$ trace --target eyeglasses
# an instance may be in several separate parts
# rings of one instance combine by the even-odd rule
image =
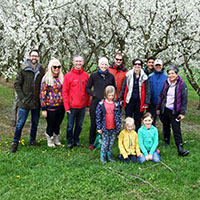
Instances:
[[[36,55],[32,55],[29,57],[35,57],[36,58],[40,56]]]
[[[135,63],[134,65],[139,66],[143,65],[140,63]]]
[[[122,61],[123,59],[114,58],[118,61]]]
[[[59,66],[51,66],[55,69],[58,69],[56,68],[60,69],[61,68],[60,64]]]

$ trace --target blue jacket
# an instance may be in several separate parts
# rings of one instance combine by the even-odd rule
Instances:
[[[168,77],[164,70],[164,67],[161,72],[158,72],[154,70],[154,71],[151,75],[150,73],[149,80],[150,84],[151,100],[150,99],[151,103],[152,104],[156,105],[158,102],[163,86],[165,82],[165,81]]]
[[[106,129],[106,127],[105,112],[104,99],[102,99],[98,104],[96,108],[96,120],[97,130],[102,130],[104,133]],[[114,117],[115,121],[117,135],[119,134],[121,127],[121,116],[120,103],[117,101],[115,101]]]

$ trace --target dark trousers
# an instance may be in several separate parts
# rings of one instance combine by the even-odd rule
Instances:
[[[82,124],[84,119],[85,113],[86,108],[85,107],[80,109],[76,108],[72,108],[70,109],[71,113],[67,113],[67,118],[68,122],[67,127],[67,138],[68,144],[72,144],[72,143],[74,139],[74,144],[80,143],[79,142],[79,136],[82,129]],[[73,134],[74,123],[75,125],[74,133]]]
[[[60,126],[64,117],[65,112],[64,107],[61,108],[53,111],[47,110],[47,119],[46,117],[47,125],[46,132],[51,138],[53,135],[54,132],[57,135],[59,135],[60,131]]]
[[[96,122],[96,109],[98,102],[92,102],[90,106],[90,111],[89,109],[90,117],[91,124],[90,127],[89,140],[89,144],[94,144],[94,143],[96,136],[96,127],[97,129]]]
[[[126,117],[133,117],[133,113],[134,115],[135,127],[135,131],[137,132],[141,125],[141,119],[143,112],[140,112],[140,101],[135,101],[135,100],[131,98],[129,103],[126,105],[125,109],[125,113]]]
[[[163,122],[164,134],[164,138],[165,142],[169,144],[170,140],[170,124],[172,127],[173,132],[176,145],[180,145],[178,144],[182,143],[182,138],[180,125],[180,121],[178,122],[177,123],[176,119],[178,116],[178,114],[174,114],[172,113],[173,111],[167,108],[165,108],[163,116]]]

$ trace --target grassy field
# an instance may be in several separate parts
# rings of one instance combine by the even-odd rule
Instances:
[[[41,145],[38,147],[29,147],[28,143],[30,123],[29,117],[24,129],[18,151],[14,154],[9,153],[9,149],[11,145],[14,132],[14,128],[10,126],[10,112],[13,101],[13,84],[0,79],[0,179],[0,199],[5,200],[15,199],[23,200],[79,199],[142,199],[158,199],[167,200],[172,199],[183,200],[200,199],[200,162],[199,158],[200,152],[199,144],[200,140],[200,111],[196,110],[198,103],[198,98],[194,91],[189,86],[189,103],[186,118],[182,123],[182,129],[185,148],[190,151],[190,155],[186,157],[178,157],[176,148],[173,137],[170,146],[166,147],[162,147],[162,137],[160,133],[159,148],[161,152],[162,162],[157,164],[150,162],[142,164],[124,164],[119,162],[103,164],[99,161],[99,156],[100,150],[96,149],[92,152],[88,150],[89,127],[90,127],[88,112],[86,115],[81,136],[81,143],[86,147],[82,149],[76,148],[68,150],[64,147],[58,147],[54,150],[47,147],[44,135],[46,124],[45,120],[41,118],[39,126],[37,140]],[[66,144],[66,135],[65,131],[67,122],[65,118],[62,124],[61,140],[63,144]],[[118,153],[117,139],[113,149],[113,153],[115,160]],[[159,123],[159,133],[161,131],[161,127]]]

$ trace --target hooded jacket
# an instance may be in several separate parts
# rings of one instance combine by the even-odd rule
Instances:
[[[175,91],[174,107],[173,114],[181,114],[185,115],[187,104],[187,98],[188,94],[187,87],[185,83],[179,75],[176,82]],[[168,90],[170,86],[169,84],[169,80],[167,79],[164,84],[163,89],[162,89],[159,101],[157,105],[157,110],[161,110],[162,113],[164,113],[165,105],[166,105],[167,95]]]
[[[148,78],[148,76],[144,73],[145,72],[141,69],[139,81],[139,87],[140,105],[140,112],[144,111],[143,105],[149,105],[150,101],[150,86]],[[131,70],[126,73],[126,77],[124,81],[122,86],[122,90],[121,91],[118,99],[120,100],[124,100],[124,105],[125,107],[128,102],[129,104],[132,95],[134,79],[134,69]]]
[[[85,89],[89,76],[84,70],[82,67],[80,70],[78,70],[73,67],[70,72],[67,73],[64,77],[62,93],[63,93],[63,101],[65,109],[65,111],[71,110],[69,109],[72,108],[78,108],[80,109],[85,107],[90,106],[90,99],[89,95],[85,92]]]
[[[19,107],[25,109],[35,109],[40,108],[40,88],[42,77],[43,77],[45,72],[43,66],[38,63],[36,65],[35,69],[33,68],[29,59],[26,59],[25,62],[19,70],[14,84],[15,89],[19,98]]]

